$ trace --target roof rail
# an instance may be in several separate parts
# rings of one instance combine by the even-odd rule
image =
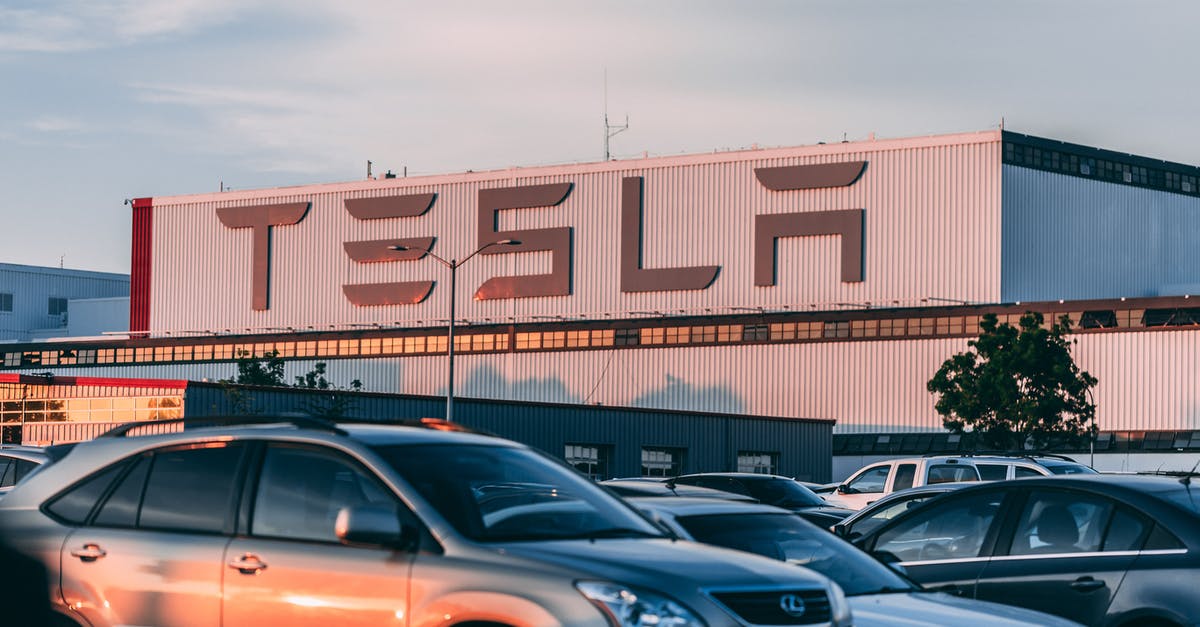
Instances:
[[[294,414],[290,413],[270,416],[263,415],[243,416],[222,416],[183,418],[165,420],[128,422],[111,429],[96,437],[105,438],[127,437],[131,432],[141,428],[147,428],[155,426],[179,424],[191,427],[207,427],[276,424],[290,424],[297,427],[324,431],[340,435],[348,435],[345,431],[337,427],[335,422],[305,414]]]
[[[1076,460],[1066,455],[1037,451],[1005,450],[981,450],[959,453],[957,455],[965,457],[982,456],[994,456],[1033,459],[1040,458],[1051,458],[1071,462],[1076,462]]]

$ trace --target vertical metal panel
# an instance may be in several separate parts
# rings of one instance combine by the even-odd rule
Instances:
[[[18,340],[29,341],[31,330],[48,329],[61,329],[60,335],[65,335],[67,331],[64,317],[48,315],[48,299],[52,297],[71,299],[98,298],[128,296],[130,283],[128,275],[6,264],[0,264],[0,293],[13,294],[13,312],[0,313],[0,340]]]
[[[430,259],[415,262],[356,264],[343,253],[342,242],[436,235],[435,252],[447,258],[462,258],[477,247],[476,216],[479,189],[571,181],[574,191],[557,207],[499,211],[499,229],[573,227],[573,295],[473,302],[472,292],[489,277],[547,273],[550,253],[480,255],[460,270],[458,301],[463,318],[501,320],[509,317],[626,315],[638,311],[676,312],[749,306],[805,308],[846,303],[913,301],[930,296],[977,301],[997,301],[1000,287],[1000,132],[973,134],[550,167],[155,199],[151,324],[155,330],[256,329],[376,323],[433,324],[447,317],[447,270]],[[778,285],[760,288],[753,281],[754,216],[835,209],[865,209],[865,282],[840,282],[839,237],[785,238],[778,243]],[[649,268],[720,265],[717,280],[706,290],[623,294],[619,286],[620,181],[627,176],[645,177],[643,264]],[[251,229],[228,229],[216,218],[215,208],[311,201],[310,213],[298,224],[273,228],[271,258],[271,308],[257,312],[250,308]],[[862,178],[849,187],[783,192],[769,191],[756,180],[754,168],[867,160]],[[432,296],[418,305],[355,307],[341,293],[343,283],[437,280]],[[421,217],[359,221],[343,210],[343,199],[429,192],[438,194],[432,209]]]
[[[1003,257],[1002,298],[1007,301],[1070,300],[1193,294],[1200,293],[1200,256],[1195,254],[1195,234],[1200,231],[1200,198],[1091,180],[1005,164],[1003,168]]]

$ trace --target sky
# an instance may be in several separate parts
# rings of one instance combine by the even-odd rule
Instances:
[[[504,0],[0,0],[0,262],[127,273],[130,265],[130,199],[363,179],[370,159],[378,176],[389,170],[415,175],[603,160],[606,109],[611,123],[630,125],[611,139],[612,156],[619,159],[849,140],[966,132],[998,128],[1200,165],[1200,126],[1195,120],[1200,91],[1193,60],[1200,58],[1200,2],[1123,0],[665,0]]]

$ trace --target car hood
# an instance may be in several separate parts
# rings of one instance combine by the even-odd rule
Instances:
[[[513,556],[555,565],[573,572],[580,578],[594,578],[663,590],[670,583],[688,587],[713,589],[744,588],[823,587],[828,580],[815,572],[779,561],[743,552],[681,540],[657,539],[604,539],[596,541],[579,540],[505,544],[500,551]]]
[[[856,627],[869,627],[874,625],[903,626],[938,626],[985,625],[992,627],[1040,626],[1049,627],[1079,627],[1077,623],[1055,616],[1022,608],[958,597],[943,593],[916,592],[852,596],[848,598]]]

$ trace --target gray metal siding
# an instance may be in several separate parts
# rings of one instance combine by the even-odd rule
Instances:
[[[0,293],[13,294],[13,312],[0,312],[0,340],[30,341],[33,329],[61,329],[60,335],[67,335],[66,317],[48,315],[48,298],[72,299],[129,296],[129,277],[125,275],[38,267],[13,264],[0,264]]]
[[[735,470],[737,451],[779,452],[778,473],[809,481],[829,481],[833,425],[827,422],[766,419],[740,416],[647,411],[621,408],[493,402],[471,399],[455,400],[455,417],[461,424],[519,441],[561,458],[567,444],[590,444],[610,446],[613,453],[609,475],[616,476],[639,476],[641,471],[641,448],[647,445],[686,448],[684,472]],[[352,399],[346,416],[371,420],[444,416],[444,399],[433,397],[371,395],[350,393],[344,396]],[[317,393],[297,390],[244,388],[255,411],[267,414],[302,410]],[[199,417],[232,413],[234,408],[229,395],[220,385],[191,384],[187,391],[184,416]]]
[[[1200,257],[1195,252],[1197,236],[1200,232],[1200,199],[1172,193],[1094,181],[1011,165],[1003,165],[1003,223],[1001,296],[1004,302],[1097,299],[1200,293]]]

